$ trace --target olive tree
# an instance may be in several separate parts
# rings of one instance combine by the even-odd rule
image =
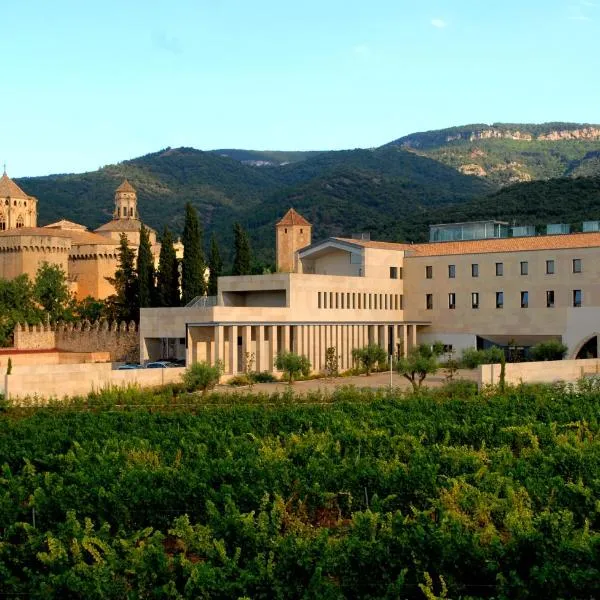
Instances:
[[[433,345],[421,344],[411,349],[406,357],[400,357],[396,363],[396,371],[410,382],[416,393],[420,388],[427,375],[436,373],[439,367],[438,358],[443,352],[443,345],[436,341]]]
[[[275,360],[275,367],[280,371],[284,372],[289,384],[293,383],[294,379],[300,375],[307,376],[310,372],[311,364],[306,356],[297,354],[292,352],[285,352],[278,354]]]
[[[377,344],[370,344],[362,348],[352,349],[352,355],[353,359],[364,367],[367,376],[369,375],[375,365],[381,363],[385,362],[387,358],[387,354],[384,348]]]
[[[189,366],[182,376],[184,386],[188,392],[199,390],[205,395],[207,391],[215,387],[219,381],[223,371],[223,364],[218,360],[214,366],[206,362],[200,361]]]

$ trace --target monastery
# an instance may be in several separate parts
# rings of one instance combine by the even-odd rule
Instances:
[[[137,252],[142,224],[138,214],[136,189],[126,180],[116,189],[114,199],[115,206],[112,220],[91,232],[83,225],[66,220],[61,220],[42,227],[37,227],[37,199],[28,195],[4,172],[0,182],[0,278],[11,279],[25,273],[33,280],[40,265],[44,262],[60,266],[66,274],[72,292],[79,300],[89,296],[102,300],[114,293],[114,287],[106,280],[113,277],[118,264],[118,253],[121,233],[126,234],[130,246]],[[147,226],[154,259],[157,264],[160,250],[155,231]]]
[[[219,362],[224,366],[224,380],[242,371],[247,353],[255,356],[255,369],[273,371],[275,357],[281,351],[292,351],[309,357],[313,372],[323,370],[327,348],[335,347],[341,370],[352,367],[352,350],[375,342],[392,355],[405,354],[418,343],[441,340],[449,351],[461,352],[464,348],[498,346],[526,356],[529,348],[542,341],[559,340],[568,347],[568,358],[597,357],[600,338],[600,221],[584,222],[581,233],[570,233],[567,224],[548,225],[544,236],[529,227],[512,227],[497,221],[449,224],[430,227],[430,243],[413,244],[372,241],[366,234],[350,238],[334,237],[315,242],[311,240],[311,224],[292,209],[276,224],[277,274],[218,278],[218,297],[185,307],[141,309],[140,325],[140,359],[151,360],[166,356],[185,357],[188,365],[198,361]]]

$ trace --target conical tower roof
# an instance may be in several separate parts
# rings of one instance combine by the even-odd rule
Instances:
[[[18,198],[27,199],[28,195],[13,181],[9,177],[5,171],[0,179],[0,197],[4,198],[8,197],[13,198]]]
[[[116,190],[116,192],[125,192],[136,193],[136,192],[135,188],[131,185],[127,179],[125,179],[122,183]]]
[[[291,207],[284,216],[277,224],[279,226],[292,226],[297,225],[308,226],[312,225],[301,215],[292,208]]]

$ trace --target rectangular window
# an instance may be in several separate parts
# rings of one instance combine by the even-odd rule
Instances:
[[[385,294],[384,301],[384,309],[387,310],[388,308],[388,296],[389,295]]]
[[[352,293],[352,308],[355,309],[357,308],[356,301],[356,293]]]
[[[581,259],[573,259],[572,264],[573,273],[581,273],[582,271],[582,263]]]
[[[349,309],[351,308],[351,303],[350,305],[351,299],[351,295],[349,291],[346,295],[347,300],[346,303],[346,308]]]
[[[582,305],[582,291],[580,290],[573,290],[573,307],[581,307]]]
[[[379,302],[378,304],[379,299],[379,295],[378,294],[374,294],[374,307],[373,307],[376,311],[379,307]]]
[[[555,272],[555,264],[554,260],[546,260],[546,274],[554,274]]]
[[[528,275],[528,262],[526,261],[521,261],[520,264],[520,274],[523,275]]]
[[[399,279],[402,280],[403,278],[403,267],[399,267]]]
[[[521,291],[521,301],[520,299],[521,308],[528,308],[528,291]]]
[[[400,296],[400,310],[403,310],[404,308],[404,297],[402,293]]]
[[[454,264],[450,264],[452,265],[448,265],[448,277],[451,278],[455,278],[456,274],[456,268]]]
[[[346,294],[342,293],[339,295],[341,296],[340,301],[340,308],[343,309],[345,308],[345,295]]]
[[[426,278],[428,279],[432,279],[433,275],[433,267],[431,266],[427,266],[425,267],[426,273]]]
[[[426,294],[426,309],[428,310],[432,310],[433,308],[433,295],[431,294]]]
[[[362,293],[358,293],[357,296],[358,296],[357,301],[358,299],[358,304],[357,306],[359,310],[362,309]]]
[[[495,263],[495,270],[496,276],[503,276],[503,263],[499,262],[500,263]]]
[[[334,294],[335,293],[331,292],[329,294],[329,307],[331,310],[334,306],[333,302]]]
[[[389,269],[390,275],[390,279],[398,279],[398,268],[396,267],[390,267]]]
[[[379,294],[379,308],[380,310],[383,309],[383,295],[381,294]]]
[[[373,306],[373,297],[372,299],[373,294],[368,294],[368,300],[369,310],[372,310]]]
[[[549,290],[547,291],[546,292],[546,303],[547,307],[551,308],[554,307],[555,301],[554,292],[553,290]]]
[[[477,264],[472,264],[471,267],[472,277],[478,277],[479,275],[479,265]]]
[[[472,304],[472,308],[474,309],[478,309],[479,307],[479,293],[477,292],[472,292],[471,296]]]
[[[338,309],[340,308],[340,301],[339,294],[337,291],[335,294],[335,308]]]
[[[318,308],[321,309],[322,307],[322,299],[321,292],[318,292]]]
[[[399,296],[396,294],[394,297],[394,306],[395,310],[399,310]]]
[[[503,292],[501,291],[497,292],[496,293],[496,308],[498,309],[502,309],[503,307]]]
[[[451,309],[455,309],[456,307],[456,294],[454,293],[449,293],[448,296],[448,308]]]

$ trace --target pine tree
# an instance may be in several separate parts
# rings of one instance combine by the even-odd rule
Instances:
[[[114,278],[106,278],[114,286],[116,293],[108,299],[109,308],[109,312],[114,319],[127,321],[133,320],[137,321],[139,317],[139,305],[138,282],[135,266],[135,255],[133,251],[129,246],[126,234],[122,233],[120,237],[120,241],[118,265]]]
[[[165,226],[161,242],[161,249],[159,259],[159,264],[157,278],[157,305],[167,307],[179,306],[180,302],[178,263],[173,245],[173,239],[171,231]]]
[[[234,223],[234,258],[232,274],[235,275],[247,275],[251,274],[251,255],[250,244],[247,232],[243,229],[239,223]]]
[[[209,270],[208,291],[208,295],[213,296],[217,295],[218,289],[218,278],[222,273],[223,265],[218,245],[214,233],[211,237],[210,249],[208,263]]]
[[[186,206],[185,218],[183,236],[184,253],[182,267],[182,302],[184,305],[191,301],[195,296],[201,296],[206,294],[206,283],[204,278],[205,268],[205,262],[202,247],[202,233],[195,208],[188,202]]]
[[[140,242],[137,259],[137,272],[139,291],[139,308],[145,308],[149,307],[154,304],[155,296],[155,276],[154,261],[151,248],[148,229],[142,225],[140,231]]]

